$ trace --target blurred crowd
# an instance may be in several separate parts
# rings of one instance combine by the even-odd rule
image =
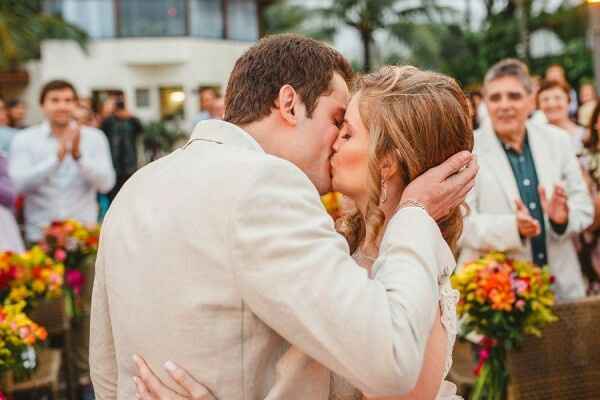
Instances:
[[[54,220],[76,219],[84,223],[93,223],[101,220],[109,205],[123,185],[145,160],[140,160],[140,144],[144,129],[142,122],[128,110],[124,96],[110,95],[94,107],[90,98],[80,98],[75,87],[70,83],[59,79],[47,83],[40,91],[39,106],[44,116],[43,123],[33,126],[26,126],[26,105],[18,100],[7,101],[0,99],[0,251],[9,250],[19,251],[38,240],[44,227]],[[224,102],[216,87],[202,87],[198,89],[199,101],[199,113],[191,118],[186,133],[190,134],[196,124],[203,120],[224,117]]]
[[[555,291],[559,300],[575,299],[600,292],[600,139],[600,108],[595,87],[591,82],[583,82],[576,92],[567,80],[565,70],[560,64],[550,65],[543,77],[531,76],[527,66],[518,60],[510,59],[499,63],[489,70],[480,89],[469,91],[476,142],[476,151],[481,167],[476,186],[467,199],[470,210],[465,220],[459,260],[459,265],[490,251],[502,251],[518,259],[529,259],[540,265],[548,265],[556,280]]]

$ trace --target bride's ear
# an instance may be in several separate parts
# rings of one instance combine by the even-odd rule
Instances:
[[[381,158],[383,159],[380,162],[380,173],[383,180],[387,181],[398,173],[398,163],[395,157],[391,154],[388,154]]]
[[[297,123],[296,113],[295,109],[298,104],[299,98],[298,94],[292,86],[288,84],[281,87],[277,98],[275,101],[275,110],[279,113],[280,117],[290,124],[295,126]]]

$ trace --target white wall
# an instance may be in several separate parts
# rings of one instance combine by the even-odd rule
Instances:
[[[119,89],[125,92],[130,110],[144,120],[158,119],[160,115],[159,86],[183,86],[186,95],[185,106],[186,119],[192,118],[198,111],[198,102],[196,88],[200,85],[220,85],[224,90],[228,76],[236,60],[252,43],[207,39],[187,38],[142,38],[97,40],[90,43],[87,55],[74,42],[54,40],[45,41],[42,46],[42,58],[33,80],[43,82],[53,79],[66,79],[75,85],[81,96],[90,96],[93,90],[106,89]],[[135,88],[150,88],[151,106],[146,109],[137,109],[135,105]],[[32,105],[37,105],[37,100],[30,98],[34,95],[30,93],[26,100]],[[35,91],[39,91],[39,84]]]
[[[30,126],[40,123],[44,117],[39,106],[39,96],[40,90],[43,84],[41,80],[41,61],[30,61],[25,66],[25,68],[29,74],[30,79],[28,84],[19,96],[25,103],[27,108],[26,119],[26,125]]]

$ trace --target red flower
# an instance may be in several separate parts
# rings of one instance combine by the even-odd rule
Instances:
[[[13,281],[17,275],[15,266],[10,266],[9,269],[0,273],[0,289],[3,289],[8,287],[11,281]]]
[[[42,275],[43,268],[39,266],[37,266],[32,269],[32,274],[34,278],[39,279],[43,276]]]

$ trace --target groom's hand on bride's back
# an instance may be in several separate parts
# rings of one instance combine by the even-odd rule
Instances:
[[[431,168],[409,184],[403,193],[400,206],[417,203],[423,206],[432,218],[439,220],[447,216],[451,210],[463,203],[468,193],[475,186],[475,180],[479,167],[475,156],[467,150],[456,154],[437,167]]]

